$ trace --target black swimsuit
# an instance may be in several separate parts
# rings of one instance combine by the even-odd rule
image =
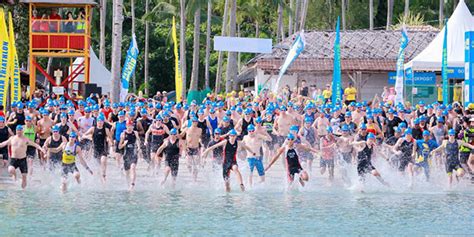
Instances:
[[[236,159],[238,146],[238,142],[236,140],[234,144],[231,144],[229,140],[228,140],[224,148],[224,152],[223,169],[223,177],[226,182],[229,179],[230,171],[234,165],[237,165],[237,161]]]
[[[164,150],[165,156],[165,160],[167,164],[167,166],[169,166],[171,170],[171,176],[176,177],[178,173],[179,165],[179,150],[180,152],[179,144],[179,140],[177,140],[173,143],[171,143],[171,139],[170,141],[169,139],[168,144]]]
[[[295,149],[293,148],[291,148],[287,150],[285,160],[286,158],[287,167],[288,177],[290,181],[293,181],[294,177],[295,174],[299,173],[303,170],[299,161],[299,158],[297,153]]]

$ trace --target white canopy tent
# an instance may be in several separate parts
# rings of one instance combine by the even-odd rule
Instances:
[[[102,94],[106,94],[111,92],[112,88],[111,77],[111,73],[99,60],[91,47],[90,50],[90,78],[89,82],[92,83],[97,84],[97,86],[102,88]],[[84,58],[80,57],[81,58],[76,58],[73,64],[72,68],[70,68],[70,73],[79,65],[83,62]],[[84,81],[84,74],[76,76],[75,81],[82,82]]]
[[[474,18],[463,0],[460,0],[455,10],[447,22],[448,30],[447,43],[448,63],[448,67],[464,67],[465,53],[464,44],[466,31],[474,31]],[[419,54],[409,62],[404,65],[405,69],[406,70],[411,68],[412,71],[441,71],[442,61],[442,54],[445,26],[430,44]]]

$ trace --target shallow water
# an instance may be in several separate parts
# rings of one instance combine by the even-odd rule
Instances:
[[[0,187],[0,236],[35,235],[103,235],[112,236],[135,235],[205,235],[245,235],[293,236],[340,235],[400,235],[409,236],[432,235],[474,235],[474,186],[465,180],[450,191],[446,190],[446,175],[442,172],[434,173],[431,183],[423,182],[423,176],[417,177],[415,189],[407,189],[407,180],[383,165],[379,166],[384,178],[392,184],[391,188],[383,187],[374,178],[368,177],[362,194],[357,187],[346,188],[343,184],[337,171],[334,186],[327,186],[327,176],[321,176],[315,167],[311,180],[304,188],[298,187],[287,191],[284,171],[280,166],[268,172],[266,183],[249,187],[245,193],[240,192],[233,175],[231,179],[233,191],[228,194],[224,192],[220,170],[202,172],[196,184],[192,183],[190,175],[183,165],[175,190],[168,186],[158,187],[160,177],[149,176],[142,166],[139,171],[136,190],[128,193],[124,178],[112,164],[110,168],[108,185],[104,187],[100,184],[98,175],[90,176],[80,167],[84,182],[80,186],[70,181],[68,193],[59,192],[60,173],[52,175],[36,174],[26,190],[21,192],[18,183]],[[350,176],[353,181],[357,179],[355,169],[350,169]],[[249,172],[242,161],[241,168],[244,177]]]

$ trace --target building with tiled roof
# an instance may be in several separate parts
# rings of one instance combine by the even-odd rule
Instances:
[[[377,31],[361,30],[340,32],[341,42],[341,65],[343,77],[343,87],[351,80],[358,89],[363,100],[371,98],[377,93],[381,94],[383,86],[388,85],[388,73],[396,70],[396,63],[400,42],[401,34],[400,30]],[[306,80],[308,85],[313,85],[320,89],[332,81],[334,37],[335,39],[335,31],[313,31],[304,33],[305,41],[305,49],[289,68],[282,80],[281,86],[289,85],[291,89],[296,87],[301,80]],[[294,38],[290,37],[274,47],[272,54],[260,54],[247,63],[238,78],[237,83],[242,84],[253,89],[255,84],[271,88],[278,75],[280,67],[283,63]],[[432,41],[439,31],[438,29],[431,27],[408,28],[408,34],[410,42],[405,51],[405,63],[414,58],[419,53]]]

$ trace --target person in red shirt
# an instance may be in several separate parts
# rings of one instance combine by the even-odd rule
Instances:
[[[39,31],[42,32],[48,32],[50,31],[49,22],[46,20],[48,20],[48,16],[45,14],[43,14],[41,19],[42,19],[39,24]]]
[[[107,99],[104,103],[104,106],[101,110],[101,111],[105,116],[105,118],[109,118],[110,113],[112,113],[112,109],[110,105],[110,103]]]
[[[53,21],[50,21],[50,28],[51,32],[58,32],[59,28],[59,24],[61,19],[62,19],[60,15],[58,14],[57,13],[57,9],[52,8],[49,18],[49,19]]]

